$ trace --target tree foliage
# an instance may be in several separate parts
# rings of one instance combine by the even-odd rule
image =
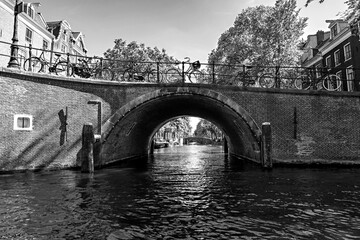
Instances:
[[[160,128],[158,132],[160,136],[163,136],[166,128],[170,128],[180,136],[188,136],[192,133],[191,132],[190,118],[186,116],[175,119],[174,119],[168,122]]]
[[[246,64],[262,66],[277,65],[293,65],[297,64],[301,53],[297,47],[306,25],[307,18],[303,18],[299,17],[299,10],[296,6],[296,0],[277,0],[275,6],[264,6],[262,5],[245,9],[237,16],[232,27],[225,31],[219,38],[217,48],[210,53],[208,60],[209,64],[214,63],[222,63],[227,65],[227,67],[221,66],[217,66],[215,70],[227,74],[233,74],[234,68],[228,68],[234,64]]]
[[[142,43],[140,44],[135,41],[127,42],[121,38],[114,41],[115,45],[112,49],[108,49],[104,54],[104,58],[112,60],[106,63],[112,70],[120,72],[126,69],[129,64],[137,62],[175,62],[174,57],[168,55],[165,49],[161,49],[161,50],[156,47],[153,48],[147,47]]]
[[[204,119],[200,120],[194,132],[194,135],[198,137],[204,137],[214,139],[216,139],[222,136],[222,132],[221,131],[217,126],[210,122]]]

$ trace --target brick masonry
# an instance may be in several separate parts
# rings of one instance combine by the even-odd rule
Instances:
[[[0,118],[2,131],[0,149],[0,171],[46,168],[46,169],[72,167],[76,166],[81,146],[81,133],[83,124],[89,122],[96,126],[97,116],[95,106],[86,103],[90,100],[101,100],[103,104],[103,125],[111,117],[118,113],[120,108],[128,106],[132,100],[141,105],[141,96],[166,88],[165,86],[150,84],[122,84],[100,81],[58,77],[44,74],[31,74],[3,68],[0,72],[0,97],[1,103]],[[234,108],[231,104],[235,103],[245,110],[259,127],[264,122],[270,122],[272,126],[273,138],[273,153],[275,161],[286,163],[325,163],[360,164],[359,154],[360,148],[359,134],[360,124],[360,106],[358,93],[338,92],[312,92],[289,90],[261,89],[243,89],[231,86],[193,85],[180,89],[186,92],[195,93],[201,89],[206,89],[232,100],[221,104]],[[30,131],[17,131],[13,129],[15,114],[28,114],[34,117],[34,129]],[[61,123],[58,115],[61,110],[65,111],[68,107],[67,136],[67,141],[61,144]]]

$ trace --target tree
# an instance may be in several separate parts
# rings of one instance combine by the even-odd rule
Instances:
[[[185,116],[186,117],[182,117],[175,119],[174,119],[168,122],[159,129],[156,135],[163,137],[166,130],[166,129],[170,128],[177,136],[178,137],[185,137],[190,135],[191,131],[190,118]]]
[[[344,13],[342,13],[344,19],[351,22],[349,23],[351,23],[355,21],[359,21],[360,15],[360,0],[345,0],[344,3],[347,4],[348,8]],[[315,0],[307,0],[305,6],[309,6],[310,3],[314,1]],[[326,0],[319,0],[320,3],[322,3]]]
[[[275,6],[262,6],[251,7],[244,10],[235,18],[234,25],[224,32],[219,38],[217,48],[211,52],[208,59],[209,65],[212,63],[222,63],[226,65],[215,65],[215,70],[217,74],[232,75],[238,70],[233,64],[245,64],[258,66],[291,65],[296,65],[301,54],[297,47],[306,25],[307,18],[303,18],[299,17],[299,11],[296,6],[296,0],[277,0]]]
[[[222,136],[222,132],[221,131],[217,126],[210,122],[204,119],[201,119],[197,125],[195,132],[194,130],[194,135],[198,137],[203,137],[210,138],[214,140]]]
[[[129,67],[129,65],[136,63],[141,63],[147,62],[148,64],[152,63],[161,62],[175,62],[174,57],[168,55],[165,49],[160,50],[156,47],[153,48],[147,47],[143,43],[139,44],[135,41],[128,43],[124,40],[120,38],[114,41],[115,45],[112,49],[108,49],[104,54],[104,57],[110,61],[105,62],[105,65],[109,67],[114,71],[115,75],[121,75],[124,70]],[[143,72],[146,67],[146,64],[140,64],[138,70]],[[151,67],[156,68],[156,65]]]
[[[307,6],[312,2],[315,0],[307,0],[305,4],[305,6]],[[320,3],[324,2],[324,0],[319,0]]]

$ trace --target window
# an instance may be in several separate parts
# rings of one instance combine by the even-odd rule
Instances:
[[[350,43],[349,43],[345,45],[344,48],[344,53],[345,61],[349,60],[350,58],[351,60],[351,52]]]
[[[336,24],[332,27],[331,28],[331,38],[335,38],[333,37],[337,36],[338,32],[337,29],[337,25]]]
[[[351,66],[346,69],[346,78],[348,91],[354,91],[354,74],[353,67]]]
[[[61,51],[65,53],[66,53],[66,47],[63,43],[61,46]]]
[[[331,56],[327,56],[329,57],[326,57],[325,62],[325,67],[330,68],[331,66]]]
[[[21,114],[18,114],[14,115],[14,130],[26,130],[28,131],[33,130],[32,120],[33,120],[31,115]]]
[[[43,41],[43,49],[46,49],[44,50],[48,49],[48,41],[44,40]]]
[[[33,34],[32,30],[31,30],[28,28],[26,28],[26,31],[25,40],[30,43],[32,42],[32,32]]]
[[[34,16],[34,10],[30,7],[28,7],[27,15],[28,14],[32,19]]]
[[[341,65],[340,64],[340,50],[336,50],[338,51],[335,51],[334,56],[334,62],[335,66]]]
[[[30,18],[34,18],[34,9],[31,5],[31,3],[22,3],[23,5],[23,10]]]
[[[64,40],[66,43],[67,39],[66,31],[64,31],[62,35],[63,42]]]

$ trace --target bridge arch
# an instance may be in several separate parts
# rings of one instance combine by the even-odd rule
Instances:
[[[236,156],[246,158],[258,162],[260,161],[260,141],[261,131],[257,124],[247,111],[234,101],[218,92],[208,89],[203,89],[195,87],[167,87],[150,92],[139,97],[131,101],[120,108],[115,112],[103,126],[104,131],[102,135],[102,148],[101,155],[105,164],[126,159],[142,157],[148,155],[150,151],[151,140],[155,132],[166,122],[174,118],[182,116],[192,116],[202,118],[211,121],[223,131],[228,142],[229,149],[229,153]]]

